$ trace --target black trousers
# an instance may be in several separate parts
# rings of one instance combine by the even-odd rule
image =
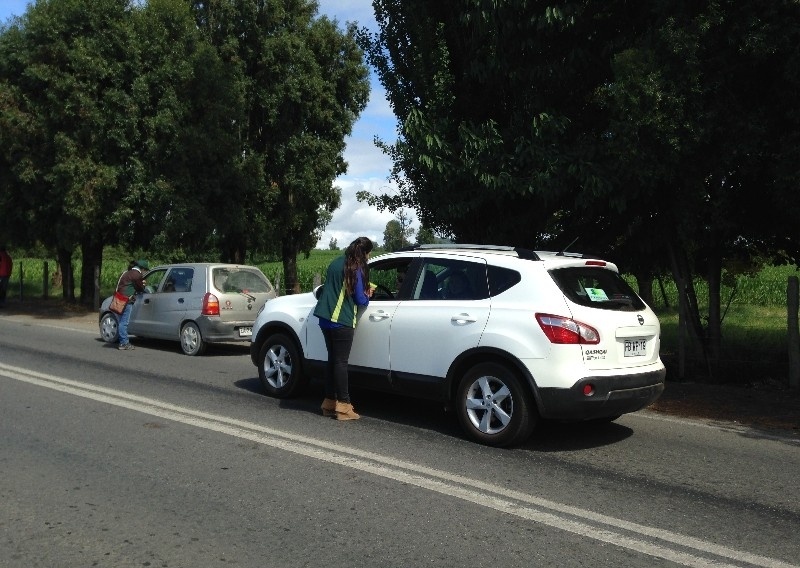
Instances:
[[[351,327],[346,326],[330,329],[322,328],[328,354],[325,378],[325,397],[344,402],[350,402],[349,391],[348,362],[353,342],[355,329]]]

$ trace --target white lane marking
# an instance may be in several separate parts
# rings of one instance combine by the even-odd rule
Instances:
[[[729,548],[669,531],[635,523],[547,500],[532,495],[397,459],[270,428],[257,424],[211,414],[132,394],[7,365],[0,364],[0,376],[109,404],[158,417],[252,441],[301,455],[351,468],[454,497],[504,513],[596,540],[691,567],[740,568],[740,564],[726,564],[722,559],[764,568],[800,568],[779,560]],[[689,549],[717,557],[710,558],[684,552],[678,548]],[[636,537],[648,537],[666,544],[659,544]],[[632,536],[616,532],[614,528],[629,532]]]
[[[92,334],[99,337],[98,324],[92,325],[86,322],[75,322],[65,321],[59,324],[51,323],[44,323],[36,320],[31,316],[22,316],[12,315],[3,317],[3,321],[10,322],[25,326],[34,326],[60,330],[75,331],[86,334]]]

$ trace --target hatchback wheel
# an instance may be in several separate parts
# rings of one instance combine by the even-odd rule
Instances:
[[[116,316],[110,312],[106,312],[101,318],[99,324],[99,329],[101,337],[106,343],[114,343],[118,341],[118,321]]]
[[[197,325],[193,322],[187,322],[181,330],[180,337],[181,348],[186,355],[193,356],[200,355],[206,350],[206,343],[203,339],[200,331]]]
[[[267,338],[261,348],[259,358],[259,377],[264,388],[269,395],[279,398],[286,398],[291,396],[304,386],[305,380],[302,373],[298,351],[293,341],[284,334],[275,334]]]
[[[462,427],[474,440],[487,445],[501,447],[520,443],[529,437],[536,423],[535,409],[528,391],[517,376],[505,366],[494,363],[481,363],[471,368],[462,379],[457,390],[455,407]]]

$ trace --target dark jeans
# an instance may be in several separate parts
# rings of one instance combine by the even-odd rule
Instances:
[[[348,362],[354,336],[354,328],[345,326],[331,329],[322,329],[328,353],[328,359],[325,377],[325,397],[344,402],[350,402],[348,384]]]

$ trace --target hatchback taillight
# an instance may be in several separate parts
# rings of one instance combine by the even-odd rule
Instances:
[[[220,316],[220,307],[218,298],[214,295],[210,293],[206,293],[203,298],[201,314],[207,316]]]
[[[544,333],[552,343],[559,344],[597,344],[600,340],[599,333],[592,327],[577,321],[565,317],[547,314],[536,314],[536,319]]]

